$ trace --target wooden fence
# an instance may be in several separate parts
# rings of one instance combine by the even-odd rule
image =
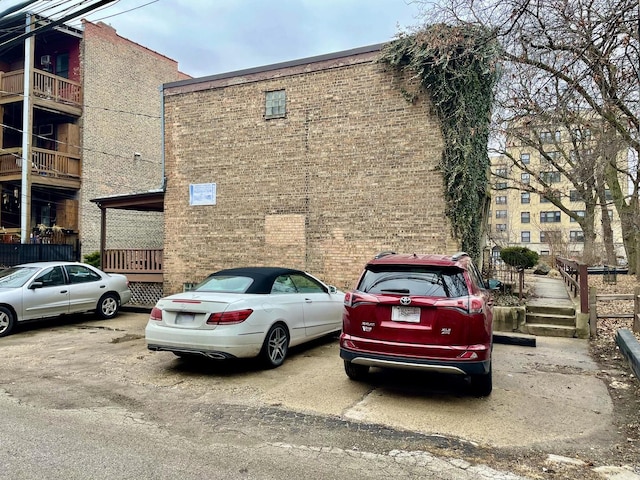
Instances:
[[[590,334],[594,338],[597,334],[597,320],[607,318],[632,318],[632,328],[635,333],[640,333],[640,287],[635,287],[633,294],[598,294],[595,287],[589,288],[589,312]],[[628,301],[633,299],[633,312],[628,312],[601,314],[597,313],[597,302],[613,302]]]

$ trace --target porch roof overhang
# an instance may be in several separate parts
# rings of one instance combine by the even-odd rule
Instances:
[[[101,210],[112,209],[160,212],[164,212],[164,201],[165,191],[153,191],[141,193],[118,195],[106,197],[90,199],[90,201],[96,203]]]

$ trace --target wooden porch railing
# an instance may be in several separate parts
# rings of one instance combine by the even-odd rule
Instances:
[[[52,74],[38,69],[34,69],[33,88],[34,95],[43,98],[80,107],[82,103],[82,93],[81,84]],[[0,77],[0,96],[20,95],[24,93],[24,70],[18,70],[4,73]]]
[[[13,174],[21,172],[21,164],[22,150],[19,146],[14,148],[0,149],[0,175],[5,174]]]
[[[589,301],[588,274],[587,265],[577,261],[556,257],[556,268],[560,273],[566,285],[572,293],[574,297],[580,296],[580,312],[586,315],[589,311]]]
[[[102,270],[109,273],[122,273],[128,276],[130,280],[137,281],[162,282],[162,275],[163,249],[108,249],[103,252],[101,267]]]
[[[36,174],[54,177],[65,178],[81,178],[81,161],[80,156],[67,153],[33,147],[32,150],[32,172]],[[0,149],[0,176],[4,174],[13,174],[20,173],[22,168],[22,148]]]
[[[80,156],[67,153],[32,147],[32,167],[35,172],[42,175],[58,177],[67,177],[80,178],[81,173],[80,164]]]

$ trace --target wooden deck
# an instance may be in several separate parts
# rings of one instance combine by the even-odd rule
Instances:
[[[126,275],[130,281],[139,282],[162,283],[163,279],[162,263],[163,263],[163,249],[108,249],[103,252],[102,264],[102,270],[109,273],[121,273]]]

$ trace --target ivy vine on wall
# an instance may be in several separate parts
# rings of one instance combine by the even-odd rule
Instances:
[[[394,67],[401,72],[408,71],[419,80],[420,90],[429,94],[442,127],[444,142],[444,152],[439,166],[443,174],[447,216],[451,222],[454,236],[460,242],[462,249],[476,259],[480,259],[484,217],[481,213],[486,211],[489,202],[488,189],[488,174],[490,166],[487,149],[488,143],[491,109],[494,97],[494,88],[498,80],[497,60],[501,51],[492,31],[479,27],[467,25],[454,26],[443,24],[433,24],[414,33],[401,35],[382,49],[379,61]],[[409,101],[415,100],[415,95],[403,90],[402,95]]]

